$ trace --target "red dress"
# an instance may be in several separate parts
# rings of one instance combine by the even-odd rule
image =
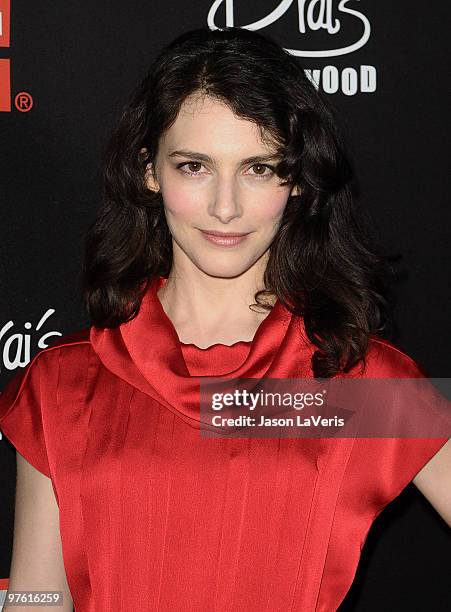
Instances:
[[[41,352],[7,385],[0,397],[0,428],[21,455],[51,479],[60,510],[60,527],[65,568],[76,612],[158,611],[165,612],[329,612],[337,609],[352,583],[365,539],[375,518],[445,443],[448,438],[432,439],[387,438],[383,439],[200,438],[198,376],[253,377],[312,377],[310,366],[312,347],[305,339],[302,319],[290,315],[278,302],[260,325],[252,342],[239,342],[231,346],[217,344],[205,349],[181,343],[156,294],[164,279],[160,279],[148,290],[137,318],[115,329],[90,328],[68,335]],[[414,361],[387,341],[373,339],[369,349],[366,377],[415,377],[423,375]]]

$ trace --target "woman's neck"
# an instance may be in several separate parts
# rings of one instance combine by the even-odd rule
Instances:
[[[254,338],[257,328],[271,311],[258,306],[251,309],[249,305],[255,303],[254,294],[258,290],[257,286],[250,288],[236,281],[221,284],[215,281],[225,279],[214,279],[213,285],[204,282],[196,283],[187,283],[181,278],[176,279],[169,277],[157,293],[164,310],[176,330],[180,341],[188,344],[192,343],[200,348],[206,348],[216,343],[230,345],[240,341],[250,341]],[[272,306],[275,301],[275,296],[265,297],[265,302]]]

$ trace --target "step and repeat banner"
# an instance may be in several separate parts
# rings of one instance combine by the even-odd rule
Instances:
[[[398,256],[396,266],[399,273],[394,314],[396,324],[392,340],[420,363],[431,377],[449,377],[451,365],[451,295],[449,246],[451,211],[447,168],[449,160],[449,27],[451,12],[448,2],[426,5],[419,1],[382,2],[334,0],[195,0],[140,0],[52,1],[0,0],[0,191],[1,215],[0,388],[40,350],[61,336],[88,325],[78,289],[84,235],[94,216],[101,199],[101,158],[111,130],[128,95],[160,48],[182,32],[202,26],[215,28],[233,25],[270,34],[301,63],[309,77],[339,111],[358,179],[355,186],[359,204],[369,212],[383,252]],[[445,610],[449,595],[449,563],[451,540],[448,527],[412,484],[376,520],[366,541],[355,581],[341,609],[358,610]],[[14,512],[15,451],[4,437],[0,442],[1,503],[0,508],[0,591],[7,589],[11,555]]]

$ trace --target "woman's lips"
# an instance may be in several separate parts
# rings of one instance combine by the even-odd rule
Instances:
[[[234,246],[241,243],[245,241],[249,234],[239,235],[214,235],[200,230],[205,239],[214,244],[221,246]]]

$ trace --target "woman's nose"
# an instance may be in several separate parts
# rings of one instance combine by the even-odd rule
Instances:
[[[209,207],[209,214],[216,217],[223,223],[229,223],[233,218],[242,216],[242,208],[241,199],[239,196],[237,185],[231,180],[227,179],[217,180],[212,197],[211,203]]]

